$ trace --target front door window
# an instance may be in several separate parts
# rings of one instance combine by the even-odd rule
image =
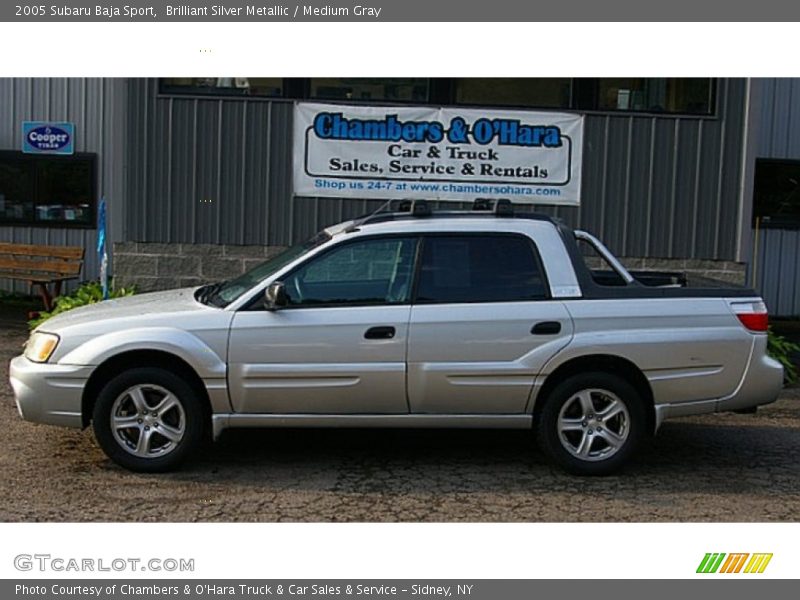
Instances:
[[[416,240],[412,238],[376,238],[347,243],[336,247],[323,255],[308,262],[285,278],[284,283],[290,306],[323,306],[401,304],[409,301],[416,245]]]

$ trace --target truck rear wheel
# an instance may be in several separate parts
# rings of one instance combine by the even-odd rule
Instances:
[[[635,451],[644,437],[647,420],[642,398],[633,386],[618,376],[602,372],[593,372],[573,376],[558,384],[544,400],[535,425],[537,437],[543,452],[557,464],[571,473],[582,475],[604,475],[613,473],[623,466]]]
[[[130,369],[111,379],[101,390],[93,411],[93,427],[97,441],[108,457],[118,464],[130,470],[142,472],[161,472],[174,469],[201,445],[205,424],[205,414],[194,390],[181,378],[168,370],[147,367]]]

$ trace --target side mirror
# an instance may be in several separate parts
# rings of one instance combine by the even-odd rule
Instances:
[[[271,311],[277,310],[288,305],[288,299],[283,282],[277,281],[270,284],[265,291],[264,305],[266,310]]]

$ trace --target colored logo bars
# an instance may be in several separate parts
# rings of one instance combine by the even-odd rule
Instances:
[[[772,553],[733,553],[729,554],[721,553],[706,553],[696,570],[697,573],[763,573],[770,561],[773,555]]]

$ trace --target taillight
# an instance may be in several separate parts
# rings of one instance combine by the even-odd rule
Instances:
[[[766,332],[768,328],[768,312],[766,306],[763,301],[754,301],[750,302],[739,302],[731,303],[731,308],[744,327],[751,331],[758,332]]]

